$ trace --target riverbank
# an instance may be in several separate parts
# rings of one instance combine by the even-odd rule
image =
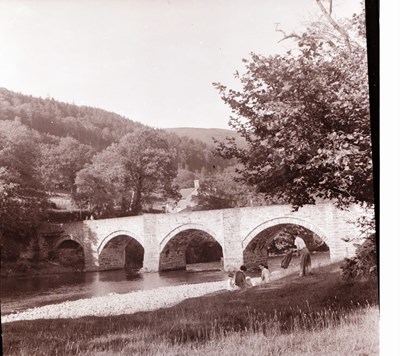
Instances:
[[[74,272],[75,273],[80,273],[84,271],[80,269],[72,267],[67,267],[57,263],[50,261],[44,261],[34,262],[30,260],[21,260],[16,262],[1,263],[1,278],[16,278],[27,277],[44,276],[61,274]]]
[[[232,355],[247,354],[243,348],[247,344],[247,351],[254,349],[254,355],[260,354],[283,355],[289,353],[299,355],[301,349],[306,354],[324,354],[324,350],[333,350],[334,354],[347,355],[365,353],[369,355],[377,355],[378,339],[377,322],[378,318],[377,307],[378,296],[376,281],[341,281],[336,266],[328,266],[316,270],[314,275],[302,278],[292,275],[273,281],[266,287],[256,287],[241,291],[229,291],[219,290],[220,282],[213,284],[208,294],[192,298],[188,293],[186,299],[173,306],[123,315],[89,316],[80,318],[23,320],[3,323],[3,347],[6,355],[34,354],[51,355],[57,354],[70,355],[107,355],[111,354],[132,355],[198,355],[206,353],[212,355]],[[166,300],[171,301],[172,290],[179,291],[179,286],[164,290]],[[96,298],[92,300],[93,307],[100,301]],[[156,298],[148,302],[159,303]]]
[[[2,311],[2,323],[24,320],[68,318],[78,318],[88,316],[108,316],[130,314],[167,307],[178,303],[186,299],[226,290],[227,286],[226,280],[214,282],[192,283],[170,286],[166,286],[144,290],[137,290],[124,293],[109,293],[105,295],[97,296],[89,298],[84,298],[68,300],[65,299],[54,303],[41,303],[37,306],[32,308],[22,308],[22,311],[18,311],[23,304],[16,311],[8,306]],[[263,288],[278,288],[284,283],[288,283],[297,277],[297,270],[293,269],[289,269],[285,271],[273,271],[271,274],[271,283]],[[339,272],[339,264],[336,263],[327,267],[332,273]],[[256,277],[251,279],[254,286],[259,284],[260,277]],[[44,300],[45,296],[40,297]]]
[[[112,316],[126,314],[132,314],[141,311],[147,311],[167,307],[178,303],[184,300],[223,290],[226,288],[226,281],[214,282],[163,287],[149,290],[136,291],[128,293],[120,294],[112,293],[108,295],[73,301],[67,301],[62,303],[43,306],[26,310],[22,312],[14,313],[2,316],[2,323],[5,323],[22,320],[50,319],[69,318],[78,318],[88,316]]]

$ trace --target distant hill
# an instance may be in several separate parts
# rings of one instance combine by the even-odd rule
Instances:
[[[18,120],[23,124],[38,132],[43,135],[49,135],[55,137],[73,137],[81,143],[93,146],[96,150],[100,150],[117,141],[128,132],[134,131],[145,125],[130,120],[115,113],[110,112],[97,108],[83,106],[79,106],[58,101],[51,98],[44,99],[13,92],[4,88],[0,88],[0,120]]]
[[[194,140],[198,140],[203,142],[211,146],[215,147],[214,138],[218,141],[224,141],[227,137],[231,137],[235,138],[240,148],[245,145],[245,140],[235,131],[227,129],[211,128],[200,128],[182,127],[180,128],[169,128],[165,129],[165,131],[173,133],[179,136],[186,136]]]
[[[17,121],[29,127],[40,135],[42,143],[57,145],[62,137],[72,137],[80,143],[91,146],[98,153],[113,143],[117,142],[126,134],[145,126],[139,122],[135,122],[117,114],[97,108],[82,106],[61,102],[51,98],[40,98],[11,91],[0,87],[0,120]],[[179,167],[192,172],[213,171],[216,167],[223,169],[230,166],[233,162],[214,155],[215,144],[212,137],[222,141],[227,137],[239,137],[235,131],[220,129],[175,128],[177,129],[156,129],[168,142],[169,146],[175,148],[177,155],[175,164]]]

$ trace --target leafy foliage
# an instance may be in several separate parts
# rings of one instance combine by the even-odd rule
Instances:
[[[42,159],[41,170],[47,189],[59,189],[73,191],[75,190],[75,179],[77,172],[81,170],[87,162],[88,164],[91,158],[94,154],[94,149],[90,146],[81,144],[76,140],[70,137],[61,137],[56,144],[42,145]]]
[[[71,137],[83,144],[89,145],[93,147],[97,150],[101,150],[119,139],[127,133],[144,126],[142,124],[131,121],[119,115],[96,108],[84,107],[80,107],[76,105],[59,102],[51,98],[43,99],[12,92],[4,88],[0,88],[0,117],[4,120],[14,120],[16,117],[24,125],[43,134],[59,137]]]
[[[114,213],[136,215],[142,213],[145,204],[157,197],[167,197],[178,198],[177,187],[173,185],[173,180],[176,176],[177,170],[174,164],[174,152],[170,150],[167,143],[156,130],[146,128],[126,135],[118,142],[95,156],[92,164],[79,172],[76,179],[77,191],[74,199],[81,204],[88,203],[99,216],[109,216]]]
[[[233,162],[222,158],[215,153],[215,144],[208,144],[198,139],[187,136],[178,136],[170,131],[172,131],[172,129],[160,132],[168,142],[169,146],[176,149],[175,161],[179,169],[183,169],[198,174],[213,174],[216,170],[225,168],[233,164]],[[185,131],[177,130],[177,132],[187,132]],[[196,133],[198,131],[193,129]]]
[[[271,243],[268,247],[269,254],[281,254],[289,249],[294,247],[294,239],[296,235],[300,236],[305,242],[310,252],[317,251],[327,251],[330,249],[323,240],[317,235],[311,231],[301,226],[292,224],[283,224],[270,228],[266,231],[262,232],[259,240],[263,241],[263,239],[267,240],[269,236],[273,236]]]
[[[30,241],[26,238],[36,227],[44,215],[46,206],[46,198],[44,193],[36,163],[40,154],[38,147],[38,136],[25,126],[16,122],[6,121],[0,121],[0,236],[2,247],[2,258],[16,257],[12,251],[12,244],[7,243],[9,239],[15,239],[17,244],[22,243],[25,247]]]
[[[194,180],[199,178],[199,176],[192,172],[188,170],[184,169],[179,169],[178,167],[177,175],[174,181],[174,185],[175,183],[180,189],[189,188],[193,187],[194,183]]]
[[[146,127],[142,124],[128,119],[114,113],[95,108],[63,103],[50,98],[43,99],[12,92],[0,87],[0,119],[10,121],[16,120],[40,134],[42,142],[48,146],[43,148],[47,153],[45,163],[52,154],[62,155],[67,145],[64,139],[75,140],[83,146],[79,147],[79,151],[90,146],[94,152],[99,152],[118,141],[126,134]],[[211,172],[216,168],[225,168],[233,163],[214,155],[214,146],[211,138],[214,134],[218,137],[224,137],[227,133],[216,130],[208,130],[208,141],[204,132],[201,140],[194,138],[199,132],[186,131],[177,129],[176,135],[173,128],[169,130],[160,130],[159,134],[168,141],[169,146],[176,149],[174,163],[180,168],[195,172],[206,171]],[[43,168],[43,172],[48,174],[44,184],[50,184],[47,189],[54,189],[55,181],[48,169],[54,170],[49,161]],[[73,181],[67,179],[68,184],[62,183],[61,187],[73,185]],[[87,159],[88,152],[83,155]],[[65,177],[61,177],[61,181],[65,181]],[[63,161],[52,160],[56,163]],[[56,175],[61,174],[57,170]]]
[[[243,86],[241,91],[231,90],[220,84],[215,84],[223,99],[231,108],[234,115],[229,124],[247,140],[248,148],[240,148],[233,139],[219,145],[219,153],[226,158],[236,158],[244,166],[239,171],[246,182],[256,186],[258,191],[283,199],[297,207],[315,202],[319,198],[335,200],[339,206],[357,203],[373,204],[372,156],[371,151],[368,85],[366,47],[358,44],[366,41],[362,38],[350,50],[339,41],[321,38],[320,33],[315,31],[315,26],[310,26],[306,32],[296,38],[297,50],[286,54],[265,57],[253,53],[250,60],[244,60],[246,67],[245,73],[237,76]],[[364,18],[360,15],[348,24],[349,29],[362,22]]]
[[[266,199],[262,194],[257,194],[253,188],[243,183],[244,182],[237,182],[238,176],[233,167],[226,169],[222,172],[205,177],[201,180],[200,188],[198,194],[198,206],[195,210],[209,210],[230,208],[248,206],[257,206],[269,204],[273,201]]]
[[[346,258],[343,266],[341,267],[342,271],[342,277],[345,279],[352,279],[363,278],[367,279],[371,278],[376,277],[378,272],[377,267],[377,257],[376,248],[375,233],[369,237],[361,244],[355,244],[357,248],[355,257],[350,258]]]
[[[345,259],[345,263],[342,267],[342,277],[345,279],[351,279],[362,278],[367,279],[376,277],[378,272],[377,265],[376,234],[375,236],[375,219],[373,209],[365,209],[364,215],[357,219],[356,224],[359,230],[361,231],[360,235],[351,239],[354,243],[356,250],[355,256]]]

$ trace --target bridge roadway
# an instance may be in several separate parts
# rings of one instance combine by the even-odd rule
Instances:
[[[125,248],[130,239],[134,239],[144,250],[143,266],[144,270],[153,271],[184,268],[186,264],[186,249],[190,234],[188,232],[197,232],[215,240],[222,248],[224,269],[236,268],[244,262],[251,261],[255,262],[264,260],[266,251],[253,251],[249,248],[252,241],[262,232],[276,225],[293,224],[301,226],[313,232],[326,242],[329,248],[331,260],[338,260],[354,254],[355,250],[352,243],[343,240],[359,236],[360,232],[354,223],[361,214],[361,210],[355,206],[346,211],[337,209],[332,203],[326,202],[313,205],[306,205],[294,213],[290,205],[276,205],[169,214],[146,214],[139,216],[93,220],[62,224],[58,238],[51,242],[41,235],[42,243],[47,246],[47,251],[56,249],[63,241],[72,240],[83,246],[85,261],[85,270],[90,271],[124,268],[125,262]]]

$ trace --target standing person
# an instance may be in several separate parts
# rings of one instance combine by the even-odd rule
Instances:
[[[298,275],[303,276],[308,275],[311,271],[311,259],[309,250],[307,248],[305,243],[303,239],[298,236],[295,236],[294,244],[295,244],[297,251],[297,255],[301,254],[300,255],[300,274]]]
[[[245,265],[243,265],[239,268],[241,269],[237,271],[235,275],[235,285],[241,289],[245,289],[246,287],[246,278],[245,271],[247,271],[247,269]]]
[[[261,285],[266,284],[270,281],[270,272],[267,265],[261,264],[259,264],[259,267],[261,271],[261,279],[260,283]]]

